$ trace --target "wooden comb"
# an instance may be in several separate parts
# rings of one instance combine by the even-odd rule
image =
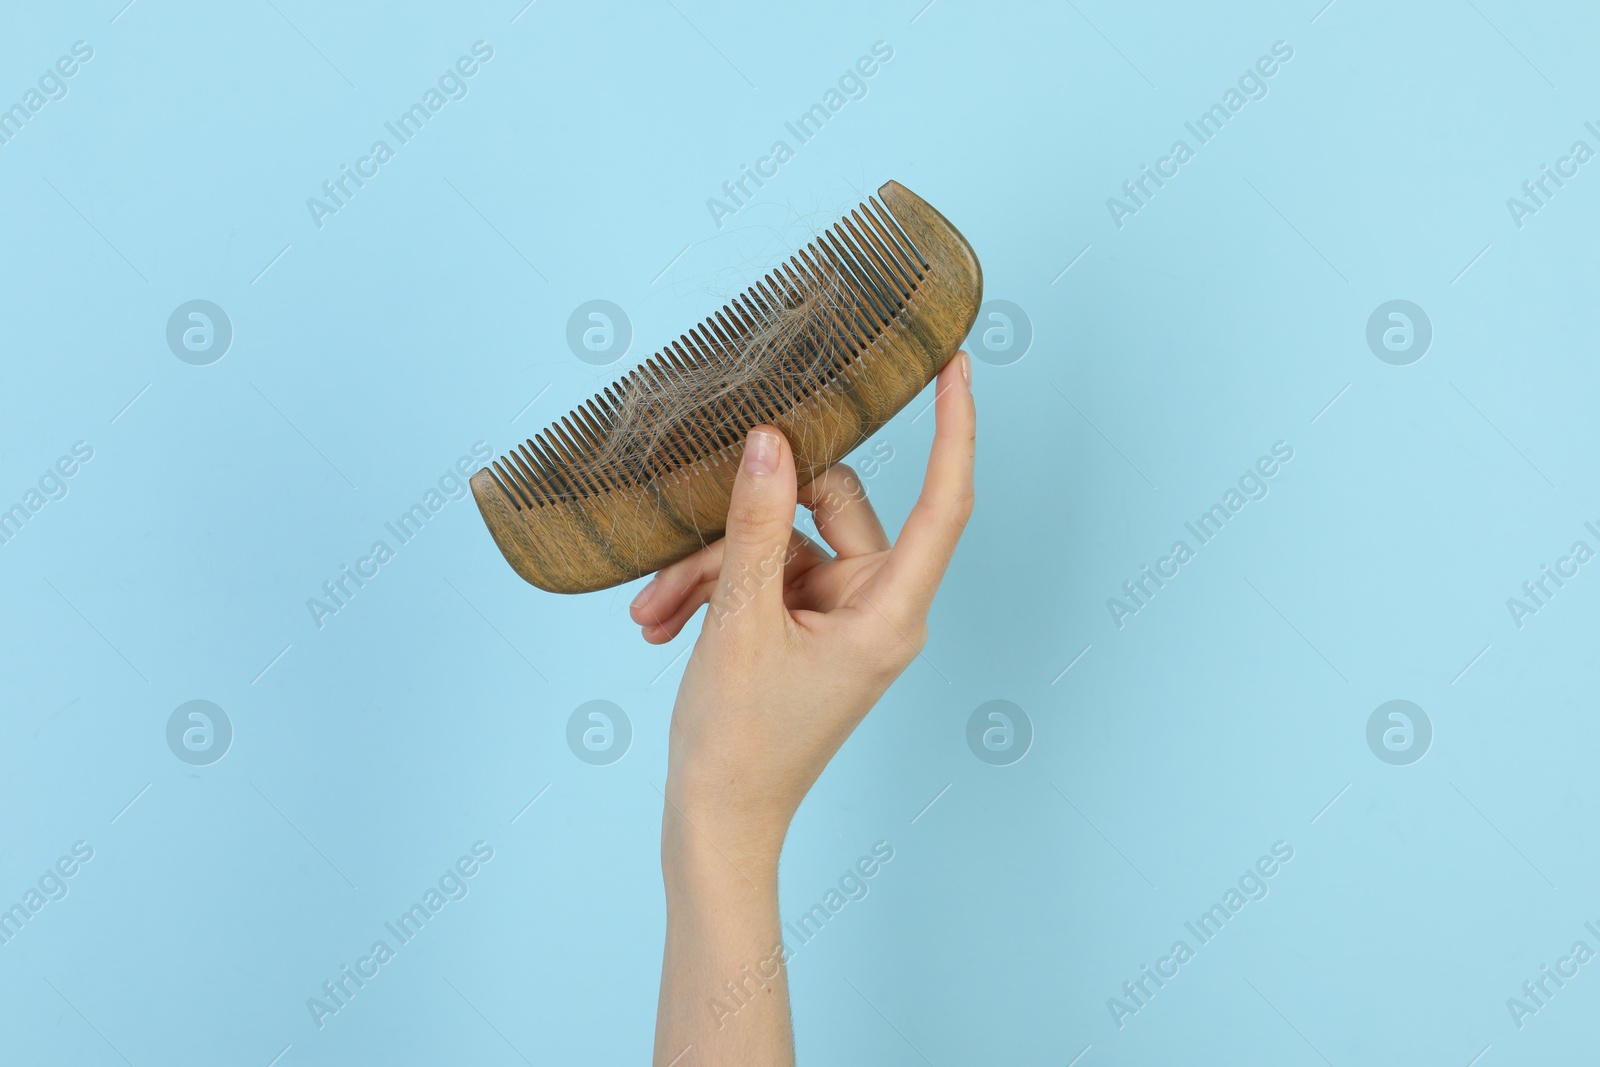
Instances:
[[[550,592],[575,593],[608,588],[656,571],[721,536],[746,434],[756,424],[772,424],[790,440],[801,487],[836,463],[889,421],[938,374],[971,329],[982,299],[982,269],[968,242],[936,209],[892,180],[787,263],[592,400],[473,476],[470,484],[484,521],[505,558],[523,579]]]

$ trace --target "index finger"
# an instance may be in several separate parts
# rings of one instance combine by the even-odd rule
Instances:
[[[878,601],[912,618],[924,618],[973,509],[976,415],[970,387],[970,357],[963,350],[949,361],[936,380],[936,428],[923,489],[884,565],[868,583]]]

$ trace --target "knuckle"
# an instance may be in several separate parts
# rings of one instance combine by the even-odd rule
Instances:
[[[859,492],[863,483],[857,471],[852,465],[845,463],[839,463],[830,470],[830,478],[839,482],[841,488],[850,493]]]
[[[736,544],[759,544],[767,540],[769,529],[775,522],[775,514],[771,509],[757,502],[735,500],[730,504],[726,522],[726,536]]]

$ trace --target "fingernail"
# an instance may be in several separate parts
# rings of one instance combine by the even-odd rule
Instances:
[[[658,582],[654,578],[636,595],[631,604],[631,610],[638,610],[644,607],[654,596],[658,588]]]
[[[749,434],[742,460],[743,469],[753,475],[763,476],[772,473],[778,464],[779,444],[777,435],[770,430],[756,429]]]
[[[970,389],[971,381],[971,361],[970,354],[963,350],[959,353],[960,363],[960,371],[964,382]]]

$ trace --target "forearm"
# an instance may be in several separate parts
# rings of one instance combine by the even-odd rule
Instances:
[[[693,818],[669,799],[663,817],[662,860],[667,903],[667,926],[653,1063],[658,1067],[785,1067],[795,1061],[777,901],[777,858],[782,839],[756,848],[705,819]]]

